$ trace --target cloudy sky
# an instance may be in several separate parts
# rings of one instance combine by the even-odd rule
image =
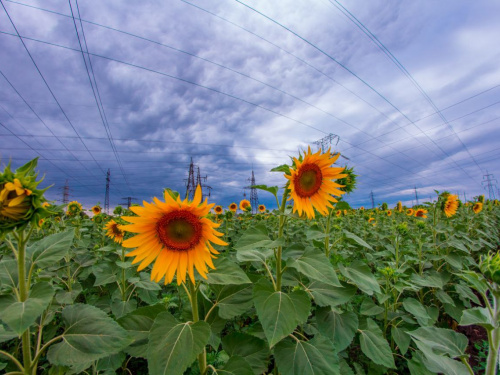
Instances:
[[[333,147],[350,160],[338,159],[354,168],[359,177],[358,189],[346,199],[353,207],[371,206],[370,192],[376,203],[415,202],[415,187],[421,203],[434,195],[434,189],[452,191],[468,198],[487,192],[484,174],[500,178],[500,43],[500,1],[331,0],[223,1],[169,0],[165,1],[31,0],[0,0],[0,154],[2,165],[11,160],[16,167],[37,156],[45,185],[54,184],[47,194],[49,199],[60,200],[67,179],[72,197],[88,206],[104,202],[106,171],[111,171],[110,202],[113,207],[129,196],[149,200],[167,187],[185,194],[190,158],[212,188],[210,200],[223,205],[242,199],[253,170],[257,184],[284,185],[284,177],[269,169],[284,163],[315,142],[334,133]],[[274,206],[269,193],[258,191],[260,203]]]

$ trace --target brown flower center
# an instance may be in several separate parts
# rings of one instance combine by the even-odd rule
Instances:
[[[313,196],[320,188],[322,184],[323,178],[321,170],[316,164],[305,164],[300,167],[297,175],[295,176],[294,181],[295,189],[298,195],[303,198],[307,198]]]
[[[158,222],[156,226],[156,230],[159,238],[164,245],[171,250],[180,251],[187,251],[195,247],[199,243],[202,236],[202,226],[198,217],[188,211],[182,210],[166,213]]]

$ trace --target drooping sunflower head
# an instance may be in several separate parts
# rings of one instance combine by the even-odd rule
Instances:
[[[79,202],[75,201],[73,201],[68,203],[67,208],[66,215],[71,216],[75,216],[79,214],[82,210],[82,206]]]
[[[164,196],[165,202],[155,198],[153,203],[144,202],[144,207],[138,206],[130,207],[137,216],[121,217],[126,221],[132,224],[121,226],[121,229],[137,234],[123,242],[123,246],[129,248],[137,248],[126,255],[135,257],[133,264],[141,262],[137,271],[142,270],[155,260],[150,278],[158,282],[164,277],[166,283],[170,283],[176,274],[178,285],[186,281],[186,272],[194,283],[195,282],[194,267],[203,278],[207,278],[208,267],[215,269],[212,260],[218,253],[211,244],[226,246],[226,242],[222,241],[219,237],[223,235],[215,230],[219,225],[206,218],[214,204],[207,204],[207,199],[202,203],[202,189],[198,185],[192,203],[186,199],[182,202],[178,195],[175,200],[166,189]]]
[[[108,237],[112,239],[117,243],[122,243],[125,234],[123,230],[121,229],[119,224],[112,219],[105,225],[106,235]]]
[[[445,199],[443,203],[442,208],[445,214],[448,218],[456,214],[458,207],[458,195],[448,194]]]
[[[473,206],[473,210],[475,214],[477,214],[482,211],[483,207],[483,203],[479,202],[476,202]]]
[[[260,212],[262,213],[266,211],[266,206],[262,204],[261,203],[258,207],[259,212]]]
[[[309,219],[315,218],[314,208],[323,215],[328,215],[328,208],[333,208],[332,203],[338,202],[333,196],[339,196],[346,193],[339,189],[344,186],[334,181],[348,176],[342,173],[345,169],[342,167],[332,167],[333,163],[337,160],[340,154],[332,155],[329,150],[322,154],[321,149],[317,152],[313,154],[309,146],[307,152],[299,159],[294,158],[294,165],[290,170],[290,174],[284,174],[289,181],[290,196],[287,200],[293,200],[293,212],[298,212],[299,215],[306,214]]]
[[[238,207],[236,203],[234,203],[234,202],[229,205],[229,210],[233,212],[236,212]]]
[[[336,179],[336,183],[340,184],[338,185],[343,185],[341,189],[339,189],[343,191],[347,194],[349,194],[355,190],[357,183],[357,177],[359,176],[354,173],[354,168],[352,167],[349,168],[347,167],[341,172],[347,176]]]
[[[247,211],[252,208],[251,207],[250,201],[243,199],[242,201],[241,199],[239,206],[242,211]]]
[[[37,225],[39,220],[51,214],[47,207],[42,204],[46,201],[43,195],[48,188],[40,190],[37,187],[42,180],[36,180],[38,175],[35,171],[38,157],[14,171],[11,170],[10,163],[6,166],[3,172],[0,172],[0,235],[4,232],[9,231],[16,227],[22,228],[31,222],[33,225]]]
[[[413,216],[414,214],[414,210],[410,208],[411,209],[407,209],[406,211],[406,215],[409,216]]]
[[[415,217],[427,218],[427,216],[428,210],[427,210],[420,208],[415,211]]]
[[[223,209],[222,206],[218,205],[214,207],[214,210],[215,214],[221,214],[223,213]]]
[[[102,211],[100,206],[96,205],[92,207],[91,210],[94,215],[97,215],[101,213],[101,211]]]
[[[396,206],[396,210],[401,213],[403,209],[402,202],[400,201],[399,200]]]

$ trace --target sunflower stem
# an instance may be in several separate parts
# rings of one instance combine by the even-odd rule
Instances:
[[[189,293],[192,310],[193,322],[195,323],[199,321],[198,299],[197,298],[198,289],[190,279],[189,281]],[[207,370],[206,352],[206,348],[204,347],[202,352],[198,356],[198,363],[201,375],[205,374]]]
[[[330,232],[331,218],[333,210],[334,209],[331,209],[327,212],[329,212],[327,219],[325,233],[325,254],[327,258],[329,258],[329,254],[330,246],[329,241],[330,243],[330,238],[329,234]]]
[[[25,266],[26,244],[32,232],[31,229],[25,237],[24,230],[21,230],[18,237],[18,268],[19,288],[19,292],[20,302],[25,302],[28,298],[29,290],[29,286],[26,282],[26,268]],[[30,332],[29,327],[22,335],[22,344],[23,360],[24,374],[29,375],[31,372],[31,351]]]
[[[283,236],[284,227],[285,223],[285,218],[284,214],[286,206],[286,202],[288,195],[289,189],[285,188],[283,195],[281,206],[279,207],[280,213],[279,222],[279,226],[278,239],[281,239]],[[281,257],[282,259],[282,245],[279,245],[277,250],[276,257],[276,284],[275,291],[281,291],[281,280],[283,271],[282,270]]]

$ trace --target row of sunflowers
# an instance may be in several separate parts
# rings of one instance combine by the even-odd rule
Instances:
[[[8,165],[0,176],[0,370],[10,374],[277,374],[497,374],[500,343],[500,279],[499,230],[500,210],[497,201],[477,197],[474,202],[461,202],[456,195],[445,192],[437,194],[436,201],[408,208],[399,203],[392,209],[385,204],[375,209],[352,209],[340,197],[353,189],[353,170],[335,166],[338,155],[309,149],[289,164],[272,169],[284,175],[284,186],[255,186],[275,197],[278,209],[269,211],[262,204],[254,215],[247,200],[224,207],[203,201],[199,186],[192,200],[166,188],[161,198],[125,209],[118,206],[110,216],[97,204],[86,213],[77,201],[59,207],[44,199],[45,190],[37,189],[36,159],[13,172]]]

